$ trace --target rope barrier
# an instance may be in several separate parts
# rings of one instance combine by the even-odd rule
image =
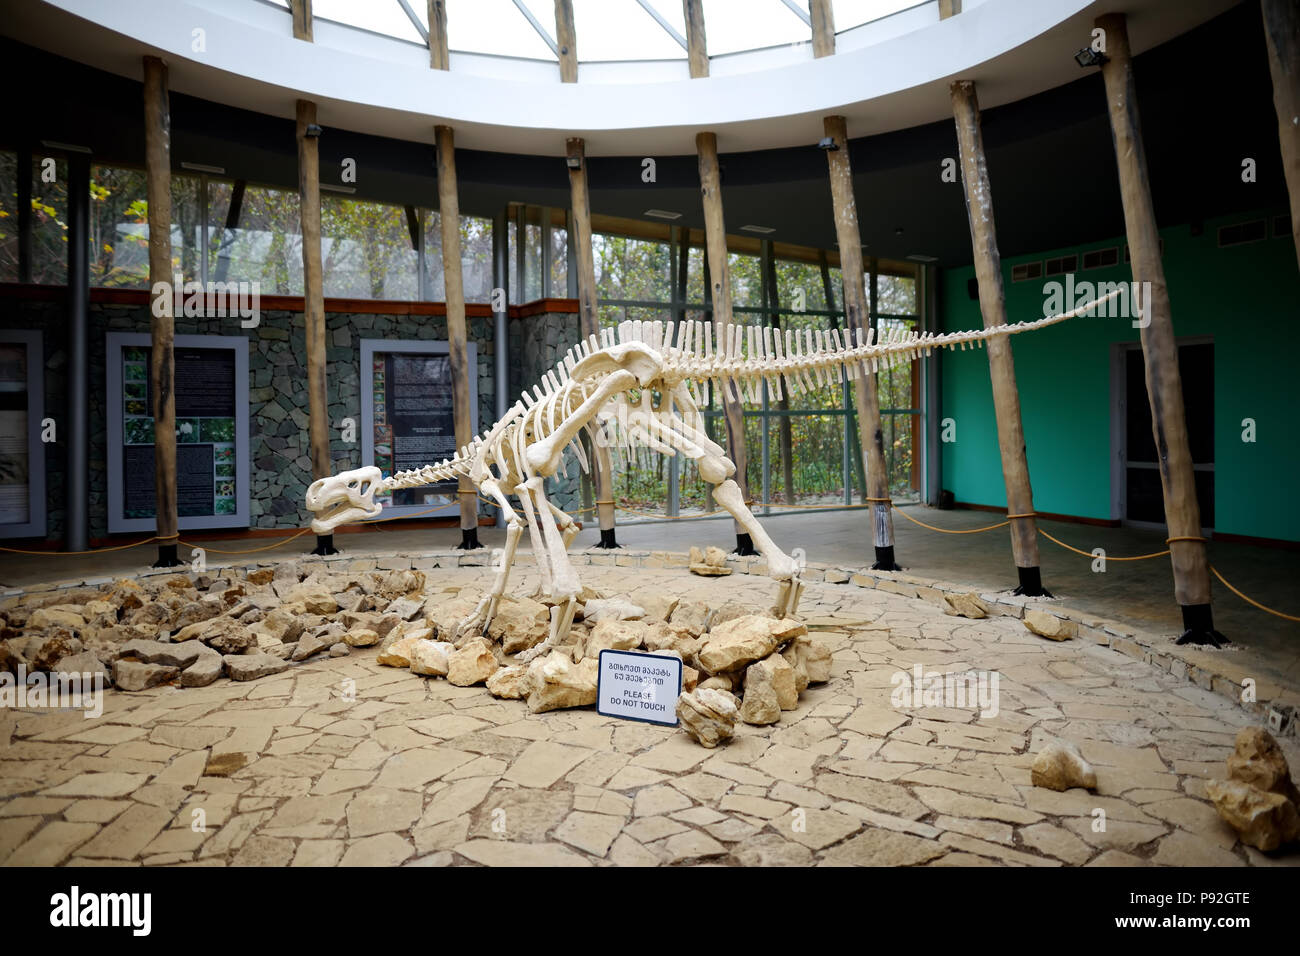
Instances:
[[[1167,548],[1163,551],[1144,555],[1125,557],[1115,557],[1108,554],[1104,556],[1106,561],[1136,561],[1159,557],[1171,554]],[[1039,533],[1053,542],[1065,549],[1085,557],[1093,558],[1098,556],[1090,552],[1086,552],[1071,546],[1059,540],[1041,528],[1039,528]]]
[[[155,536],[146,539],[128,544],[81,551],[37,551],[0,547],[0,551],[10,553],[39,556],[52,555],[81,555],[98,554],[126,550],[165,539]]]
[[[309,527],[300,530],[291,536],[282,539],[273,544],[252,549],[231,551],[205,547],[204,545],[181,540],[177,542],[185,547],[202,549],[207,553],[226,555],[238,555],[260,553],[278,548],[295,540],[310,531]]]
[[[1300,622],[1300,616],[1292,616],[1267,607],[1249,597],[1230,584],[1214,566],[1210,564],[1210,569],[1220,581],[1226,587],[1234,594],[1253,606],[1270,614],[1289,621]]]

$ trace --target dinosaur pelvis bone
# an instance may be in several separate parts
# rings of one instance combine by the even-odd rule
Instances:
[[[658,352],[642,343],[633,341],[591,353],[575,365],[571,374],[572,379],[580,381],[622,369],[632,372],[640,385],[644,387],[656,379],[663,368],[663,358]]]

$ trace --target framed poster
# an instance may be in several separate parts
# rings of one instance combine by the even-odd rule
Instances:
[[[362,464],[378,466],[386,478],[395,472],[419,468],[452,457],[456,451],[449,346],[446,341],[361,339]],[[386,515],[459,516],[456,481],[410,489],[401,489],[382,499]],[[470,408],[477,410],[477,371],[469,376]],[[471,341],[467,345],[468,367],[477,370],[477,345]]]
[[[34,330],[2,330],[0,334],[0,538],[36,537],[46,535],[45,465],[44,446],[41,437],[44,412],[43,351],[42,332]]]
[[[247,527],[249,523],[249,454],[248,339],[242,336],[179,335],[174,339],[177,452],[177,508],[179,529]],[[107,333],[107,404],[108,524],[109,533],[151,531],[154,527],[154,429],[150,375],[151,338],[148,333]]]

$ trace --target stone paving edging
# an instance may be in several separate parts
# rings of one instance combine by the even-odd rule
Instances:
[[[1154,666],[1232,701],[1259,719],[1275,733],[1300,738],[1300,694],[1266,679],[1253,677],[1228,654],[1173,645],[1169,639],[1081,610],[1002,592],[979,593],[992,615],[1023,619],[1027,607],[1076,624],[1078,637]],[[484,567],[492,565],[490,549],[468,552],[449,550],[386,553],[367,556],[343,554],[323,556],[297,554],[265,557],[249,562],[214,560],[208,569],[227,568],[250,570],[291,561],[341,566],[348,571],[427,569],[443,567]],[[944,593],[972,594],[972,587],[900,572],[887,572],[808,562],[801,573],[802,581],[875,589],[940,604]],[[688,568],[688,555],[680,552],[620,548],[616,553],[591,549],[569,553],[570,560],[577,565],[640,568]],[[74,579],[6,590],[0,600],[26,593],[109,583],[121,576],[108,576]],[[728,566],[736,573],[765,575],[762,557],[727,555]],[[172,574],[189,569],[183,564],[178,568],[141,570],[136,577]],[[1242,701],[1243,680],[1255,679],[1255,701]]]

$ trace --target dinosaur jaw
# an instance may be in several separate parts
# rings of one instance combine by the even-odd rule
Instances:
[[[329,535],[338,526],[360,520],[377,517],[382,511],[382,504],[374,501],[375,492],[382,486],[382,474],[377,467],[369,466],[314,481],[307,491],[306,506],[314,515],[310,526],[317,535]]]

